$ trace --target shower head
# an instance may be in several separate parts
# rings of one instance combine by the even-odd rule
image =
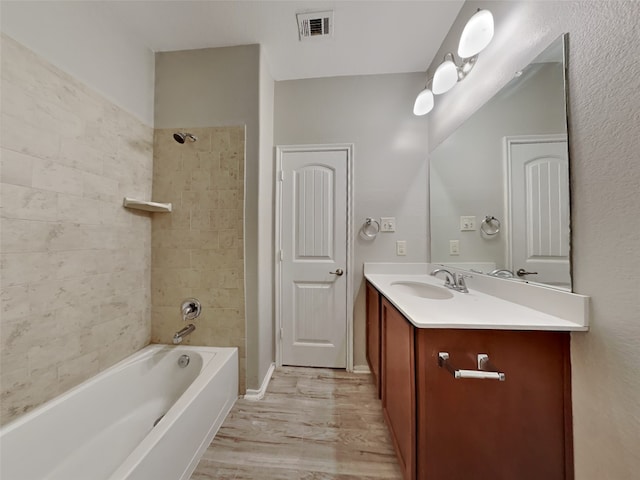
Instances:
[[[193,134],[187,133],[178,132],[173,134],[173,137],[175,141],[181,144],[185,143],[186,139],[188,139],[192,142],[194,142],[198,139]]]

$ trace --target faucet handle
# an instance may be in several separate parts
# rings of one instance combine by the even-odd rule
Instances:
[[[181,306],[181,310],[183,321],[193,320],[199,316],[202,308],[200,303],[197,299],[193,298],[188,299],[184,300]]]
[[[468,293],[468,289],[466,285],[465,278],[473,278],[473,276],[468,274],[461,274],[457,273],[455,276],[456,285],[455,285],[457,290],[463,293]]]

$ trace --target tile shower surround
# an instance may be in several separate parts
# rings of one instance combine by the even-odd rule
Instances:
[[[245,392],[245,333],[243,232],[244,192],[244,162],[245,130],[243,126],[228,127],[156,129],[154,136],[154,158],[153,201],[172,203],[173,210],[170,214],[155,213],[152,224],[151,298],[152,304],[152,343],[171,343],[174,333],[185,325],[181,317],[179,306],[184,299],[194,297],[202,302],[202,314],[195,320],[196,330],[184,340],[184,344],[211,346],[234,346],[239,348],[240,394]],[[173,139],[173,134],[178,131],[191,133],[197,137],[197,141],[180,144]]]
[[[122,206],[123,196],[149,198],[151,194],[153,129],[10,38],[2,35],[1,137],[1,239],[0,250],[2,307],[0,325],[0,421],[4,423],[78,384],[148,344],[151,332],[150,307],[151,220],[149,214],[126,210]]]

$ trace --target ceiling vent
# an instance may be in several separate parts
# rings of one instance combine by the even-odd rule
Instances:
[[[299,39],[302,41],[317,38],[326,38],[333,35],[333,11],[325,11],[323,12],[301,13],[296,14],[298,25]]]

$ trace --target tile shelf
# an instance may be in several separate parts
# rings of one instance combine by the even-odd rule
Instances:
[[[125,197],[123,201],[123,206],[126,208],[134,209],[152,212],[172,212],[172,203],[162,203],[147,201],[143,201],[135,199],[129,197]]]

